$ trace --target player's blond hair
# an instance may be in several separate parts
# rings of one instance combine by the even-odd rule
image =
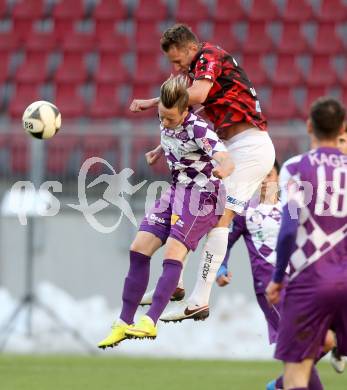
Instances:
[[[190,42],[198,44],[199,42],[197,37],[187,25],[183,24],[175,24],[175,25],[166,30],[163,34],[160,40],[161,47],[164,52],[168,52],[172,46],[179,48],[186,46]]]
[[[182,113],[188,108],[189,96],[187,89],[188,85],[188,81],[186,77],[182,75],[177,75],[179,76],[171,77],[162,84],[160,91],[160,101],[163,105],[165,107],[169,109],[175,107],[177,107],[180,113]]]

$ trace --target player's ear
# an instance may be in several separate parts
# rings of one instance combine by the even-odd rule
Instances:
[[[196,42],[190,42],[187,44],[187,48],[189,49],[189,51],[197,52],[198,50],[198,46]]]
[[[346,131],[347,133],[347,122],[345,121],[344,121],[341,126],[340,130],[339,131],[339,135],[343,135]]]

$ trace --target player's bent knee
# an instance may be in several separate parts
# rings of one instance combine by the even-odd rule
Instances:
[[[152,256],[156,250],[160,248],[162,244],[161,240],[153,234],[148,232],[143,231],[139,231],[136,236],[134,240],[130,246],[130,250],[138,252],[148,256]]]
[[[183,262],[188,252],[188,250],[186,246],[175,238],[169,237],[166,244],[164,256],[165,259],[172,259],[177,260]]]

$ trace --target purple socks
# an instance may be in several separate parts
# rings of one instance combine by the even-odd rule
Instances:
[[[167,305],[170,299],[178,284],[182,268],[182,264],[179,260],[166,259],[163,263],[163,271],[161,276],[157,284],[153,297],[153,301],[151,306],[149,310],[146,314],[156,323]]]
[[[318,372],[316,368],[314,366],[312,369],[311,376],[309,384],[307,388],[303,388],[306,390],[324,390],[324,388],[320,380]],[[276,381],[276,388],[282,389],[284,388],[283,383],[283,378],[281,375]],[[294,390],[303,390],[300,388],[298,389],[291,389]]]
[[[130,267],[124,285],[122,298],[123,302],[122,310],[120,316],[121,320],[128,324],[134,323],[134,316],[140,302],[146,290],[149,281],[150,265],[150,257],[134,251],[130,251]],[[166,259],[163,263],[163,272],[157,284],[153,297],[153,302],[147,314],[156,323],[169,301],[178,284],[179,279],[182,267],[182,263],[176,260]]]
[[[150,257],[135,251],[130,251],[130,265],[127,277],[126,277],[124,285],[122,298],[123,302],[122,310],[120,316],[121,320],[128,324],[132,324],[134,321],[134,316],[140,302],[146,290],[149,281],[150,267]]]
[[[319,377],[319,375],[317,369],[314,367],[313,366],[310,379],[308,387],[308,390],[322,390],[324,389]]]

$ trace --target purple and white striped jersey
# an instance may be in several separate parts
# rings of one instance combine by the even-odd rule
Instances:
[[[226,267],[231,249],[240,236],[243,236],[249,254],[254,284],[255,294],[264,293],[268,283],[271,279],[276,261],[276,246],[278,233],[280,228],[282,209],[281,203],[271,204],[259,203],[259,197],[254,197],[247,206],[243,215],[238,215],[234,218],[229,235],[228,248],[226,256],[223,263]]]
[[[329,147],[320,147],[305,154],[296,156],[288,160],[282,168],[280,178],[282,201],[284,215],[280,235],[283,228],[283,234],[288,234],[288,229],[293,230],[294,243],[288,254],[288,248],[279,248],[286,245],[285,241],[279,240],[278,252],[283,252],[283,256],[278,255],[277,265],[274,280],[280,281],[285,267],[289,260],[294,270],[294,277],[307,267],[311,265],[316,266],[322,269],[324,263],[339,264],[347,261],[347,156],[341,153],[338,149]]]
[[[174,129],[164,128],[161,124],[161,142],[172,176],[174,184],[179,183],[189,187],[197,186],[204,189],[209,182],[218,182],[221,181],[212,175],[212,170],[214,166],[212,160],[212,156],[215,152],[228,151],[216,134],[203,119],[193,113],[189,113],[182,124]]]

